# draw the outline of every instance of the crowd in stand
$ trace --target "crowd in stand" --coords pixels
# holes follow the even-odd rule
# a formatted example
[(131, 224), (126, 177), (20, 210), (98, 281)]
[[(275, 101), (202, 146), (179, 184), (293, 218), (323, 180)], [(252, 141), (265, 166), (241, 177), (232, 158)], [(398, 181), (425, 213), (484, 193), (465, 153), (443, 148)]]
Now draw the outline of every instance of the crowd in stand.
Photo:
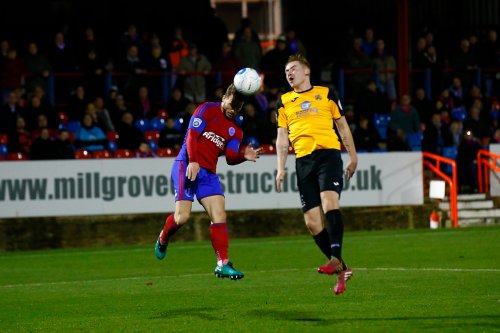
[[(298, 37), (301, 33), (290, 27), (275, 40), (272, 48), (265, 50), (249, 19), (243, 19), (241, 27), (230, 41), (223, 24), (211, 41), (195, 44), (178, 25), (166, 37), (154, 31), (142, 31), (133, 23), (113, 41), (104, 41), (90, 26), (79, 36), (71, 36), (60, 31), (46, 39), (52, 41), (44, 48), (35, 41), (23, 46), (5, 38), (0, 41), (0, 87), (2, 102), (0, 113), (0, 159), (7, 159), (9, 152), (28, 159), (61, 159), (92, 156), (92, 152), (109, 151), (111, 156), (117, 151), (128, 150), (131, 156), (144, 157), (162, 155), (166, 148), (170, 154), (181, 146), (189, 119), (198, 104), (208, 100), (218, 100), (240, 67), (254, 67), (265, 75), (263, 89), (251, 98), (245, 106), (240, 120), (245, 134), (245, 142), (257, 145), (274, 144), (276, 115), (275, 104), (279, 94), (289, 89), (283, 69), (289, 55), (298, 52), (307, 55), (307, 48)], [(345, 112), (359, 152), (421, 150), (451, 157), (461, 162), (461, 178), (464, 184), (473, 179), (469, 170), (478, 150), (500, 140), (499, 114), (500, 110), (500, 42), (494, 29), (480, 36), (472, 34), (460, 41), (455, 50), (442, 50), (433, 33), (428, 31), (415, 39), (412, 56), (412, 92), (400, 95), (396, 90), (397, 68), (396, 60), (384, 38), (368, 27), (362, 35), (354, 37), (350, 48), (343, 59), (335, 59), (346, 72)], [(168, 100), (162, 100), (161, 73), (168, 73), (170, 80)], [(113, 82), (106, 91), (106, 73), (112, 72)], [(51, 103), (46, 93), (52, 88), (56, 104)], [(423, 74), (426, 69), (430, 70), (430, 81), (426, 81)], [(55, 86), (49, 84), (50, 74), (55, 75)], [(479, 79), (476, 72), (481, 69)]]

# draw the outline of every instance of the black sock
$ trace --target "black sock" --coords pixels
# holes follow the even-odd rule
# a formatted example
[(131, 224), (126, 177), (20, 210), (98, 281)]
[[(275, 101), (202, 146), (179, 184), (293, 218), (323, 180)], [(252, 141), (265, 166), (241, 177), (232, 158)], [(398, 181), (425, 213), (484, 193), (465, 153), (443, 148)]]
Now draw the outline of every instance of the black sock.
[(335, 209), (330, 211), (325, 214), (327, 220), (329, 239), (330, 237), (331, 255), (342, 261), (341, 251), (342, 253), (342, 247), (343, 233), (344, 227), (341, 214), (339, 209)]
[(331, 251), (330, 238), (326, 229), (323, 229), (321, 232), (316, 235), (313, 236), (314, 239), (317, 245), (325, 255), (328, 259), (331, 259)]

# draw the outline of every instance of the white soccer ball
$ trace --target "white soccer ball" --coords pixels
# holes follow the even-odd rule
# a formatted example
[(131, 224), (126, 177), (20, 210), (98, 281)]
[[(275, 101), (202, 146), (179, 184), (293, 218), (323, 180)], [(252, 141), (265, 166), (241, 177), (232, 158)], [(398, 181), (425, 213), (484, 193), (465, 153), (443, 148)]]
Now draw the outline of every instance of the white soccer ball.
[(256, 93), (260, 89), (261, 83), (261, 78), (259, 74), (255, 69), (251, 68), (241, 68), (236, 74), (233, 81), (235, 86), (236, 90), (242, 94), (247, 95), (252, 95)]

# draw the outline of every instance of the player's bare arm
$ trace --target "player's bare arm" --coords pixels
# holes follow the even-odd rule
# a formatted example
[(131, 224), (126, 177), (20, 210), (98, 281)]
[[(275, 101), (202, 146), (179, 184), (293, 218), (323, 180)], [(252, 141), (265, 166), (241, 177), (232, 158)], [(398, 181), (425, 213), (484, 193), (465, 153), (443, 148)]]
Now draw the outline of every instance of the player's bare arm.
[(278, 127), (277, 134), (276, 146), (277, 152), (277, 174), (276, 179), (277, 187), (277, 191), (281, 193), (281, 184), (283, 181), (285, 174), (285, 167), (288, 154), (289, 143), (288, 134), (288, 130), (282, 127)]
[(343, 144), (349, 154), (350, 160), (346, 167), (345, 173), (350, 179), (354, 174), (357, 167), (357, 155), (352, 134), (349, 127), (347, 122), (344, 116), (340, 117), (340, 118), (335, 120), (336, 126), (340, 135)]

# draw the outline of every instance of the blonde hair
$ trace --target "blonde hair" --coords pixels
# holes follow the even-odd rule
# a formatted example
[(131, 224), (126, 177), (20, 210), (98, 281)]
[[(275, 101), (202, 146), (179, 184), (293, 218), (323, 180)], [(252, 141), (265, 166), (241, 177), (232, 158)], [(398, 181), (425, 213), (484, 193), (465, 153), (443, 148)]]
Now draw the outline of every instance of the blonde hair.
[(311, 67), (309, 62), (302, 54), (298, 53), (299, 54), (294, 54), (289, 56), (288, 59), (287, 64), (292, 62), (296, 61), (300, 63), (304, 66), (310, 69)]

